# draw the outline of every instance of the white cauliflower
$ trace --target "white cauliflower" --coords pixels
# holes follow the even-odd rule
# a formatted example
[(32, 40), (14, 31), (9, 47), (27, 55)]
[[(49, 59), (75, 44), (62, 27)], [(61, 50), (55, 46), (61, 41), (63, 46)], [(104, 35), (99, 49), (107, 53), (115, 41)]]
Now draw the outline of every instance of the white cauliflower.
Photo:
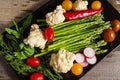
[(71, 8), (75, 11), (83, 10), (87, 10), (88, 1), (78, 0), (76, 0), (73, 4), (73, 8)]
[(52, 54), (51, 57), (50, 64), (53, 68), (54, 70), (60, 73), (66, 73), (70, 70), (73, 65), (73, 63), (76, 57), (75, 56), (72, 52), (69, 52), (63, 49), (60, 49), (58, 53), (56, 54)]
[(38, 28), (40, 27), (36, 24), (33, 24), (31, 27), (31, 29), (29, 35), (25, 40), (24, 38), (24, 42), (27, 46), (28, 43), (31, 47), (38, 47), (42, 49), (46, 48), (45, 47), (45, 45), (47, 41), (45, 38), (43, 33), (41, 29)]
[(65, 11), (62, 7), (61, 5), (58, 5), (54, 11), (52, 12), (47, 13), (46, 16), (46, 21), (48, 25), (52, 25), (60, 23), (64, 21), (65, 19), (64, 15), (63, 14)]

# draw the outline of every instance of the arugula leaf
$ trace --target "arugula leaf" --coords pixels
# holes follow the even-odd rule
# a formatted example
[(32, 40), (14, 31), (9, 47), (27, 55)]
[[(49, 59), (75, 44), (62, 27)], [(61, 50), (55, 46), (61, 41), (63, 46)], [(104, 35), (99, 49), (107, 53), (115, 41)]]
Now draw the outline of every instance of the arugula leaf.
[(13, 60), (13, 56), (9, 54), (8, 54), (6, 55), (5, 56), (6, 60), (10, 61)]
[(33, 47), (32, 49), (30, 46), (25, 46), (24, 49), (24, 53), (27, 54), (25, 55), (29, 57), (33, 55), (35, 51)]
[(22, 52), (14, 52), (15, 57), (16, 57), (21, 60), (23, 59), (27, 59), (27, 56), (23, 53), (25, 52), (20, 51)]
[(19, 44), (20, 49), (22, 50), (24, 48), (25, 44), (23, 42)]
[(13, 19), (12, 21), (15, 26), (17, 32), (19, 32), (19, 30), (17, 22)]
[(0, 35), (0, 46), (3, 46), (4, 43), (3, 38), (3, 36), (1, 32)]
[(6, 36), (7, 38), (16, 42), (18, 42), (15, 36), (10, 34), (6, 34)]
[(15, 58), (14, 60), (10, 61), (10, 66), (11, 64), (12, 68), (18, 72), (18, 74), (26, 75), (30, 74), (30, 73), (35, 71), (36, 69), (33, 68), (27, 65), (23, 60), (17, 59)]
[(19, 43), (16, 42), (12, 40), (11, 39), (10, 43), (14, 50), (16, 51), (20, 51)]
[(5, 31), (10, 34), (14, 35), (16, 38), (20, 38), (20, 34), (15, 30), (9, 28), (5, 28)]
[(23, 34), (26, 28), (30, 26), (32, 19), (32, 14), (30, 14), (24, 22), (21, 28), (20, 29), (19, 27), (21, 36), (23, 36)]
[(32, 56), (34, 53), (34, 48), (29, 47), (31, 46), (26, 46), (22, 44), (18, 46), (21, 47), (21, 51), (18, 51), (14, 52), (14, 56), (17, 57), (17, 58), (22, 60), (23, 59), (27, 59), (27, 58)]

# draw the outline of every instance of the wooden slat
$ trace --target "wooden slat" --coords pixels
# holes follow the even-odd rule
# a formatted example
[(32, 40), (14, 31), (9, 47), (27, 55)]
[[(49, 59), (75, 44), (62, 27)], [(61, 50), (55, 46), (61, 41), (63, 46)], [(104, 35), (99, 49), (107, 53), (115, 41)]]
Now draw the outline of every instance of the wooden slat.
[(12, 26), (12, 24), (11, 19), (15, 19), (19, 22), (21, 20), (31, 12), (33, 12), (49, 0), (0, 0), (0, 32), (4, 31), (4, 27), (8, 27)]
[(120, 4), (116, 4), (115, 0), (108, 0), (108, 1), (120, 14)]

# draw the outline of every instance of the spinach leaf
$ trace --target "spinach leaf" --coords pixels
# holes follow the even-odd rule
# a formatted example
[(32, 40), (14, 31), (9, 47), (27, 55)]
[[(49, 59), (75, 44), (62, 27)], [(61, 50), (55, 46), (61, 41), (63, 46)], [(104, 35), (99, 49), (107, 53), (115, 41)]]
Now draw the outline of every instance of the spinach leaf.
[(30, 46), (25, 46), (24, 49), (24, 53), (27, 54), (25, 55), (29, 57), (33, 55), (35, 51), (33, 47), (32, 49)]
[(9, 28), (5, 28), (5, 31), (9, 34), (11, 34), (15, 36), (16, 38), (20, 38), (20, 34), (15, 30)]
[(0, 34), (0, 46), (4, 47), (3, 46), (4, 42), (3, 40), (3, 36), (1, 32)]
[(6, 37), (11, 40), (15, 41), (17, 43), (18, 42), (15, 36), (10, 34), (6, 34)]
[(14, 50), (16, 51), (20, 51), (19, 43), (16, 42), (12, 40), (11, 39), (10, 43)]
[(27, 59), (27, 58), (32, 56), (34, 53), (34, 48), (29, 47), (31, 46), (26, 46), (22, 44), (20, 45), (22, 49), (21, 51), (14, 52), (14, 56), (17, 57), (17, 58), (22, 60), (23, 59)]
[(23, 59), (27, 59), (27, 56), (23, 53), (25, 52), (20, 51), (22, 52), (14, 52), (15, 57), (16, 57), (21, 60)]
[(17, 32), (19, 32), (19, 28), (17, 22), (13, 19), (12, 21), (15, 26)]
[(24, 32), (26, 28), (30, 26), (32, 19), (32, 14), (30, 14), (24, 22), (21, 28), (19, 28), (20, 30), (21, 37), (22, 37)]

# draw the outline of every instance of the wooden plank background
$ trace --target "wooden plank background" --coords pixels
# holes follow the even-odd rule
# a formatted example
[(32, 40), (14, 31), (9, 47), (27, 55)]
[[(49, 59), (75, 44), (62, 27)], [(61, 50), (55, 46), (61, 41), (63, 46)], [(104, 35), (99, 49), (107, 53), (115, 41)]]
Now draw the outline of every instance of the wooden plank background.
[[(27, 14), (34, 11), (44, 4), (47, 0), (0, 0), (0, 31), (3, 31), (4, 27), (8, 27), (12, 26), (11, 19), (15, 19), (19, 22), (21, 20), (26, 16), (29, 15)], [(79, 80), (120, 80), (120, 46), (118, 47), (112, 52), (108, 55), (99, 63), (86, 74), (84, 74), (86, 75)], [(17, 78), (11, 79), (12, 78), (13, 78), (15, 74), (12, 71), (11, 73), (10, 67), (7, 67), (8, 63), (7, 65), (6, 62), (2, 56), (0, 56), (0, 80), (17, 80)], [(120, 12), (120, 5), (116, 5), (114, 4), (114, 0), (108, 0), (116, 9), (117, 10)]]
[(49, 0), (0, 0), (0, 31), (5, 31), (3, 29), (5, 28), (3, 27), (8, 27), (12, 26), (11, 18), (12, 19), (16, 19), (18, 21), (22, 20), (22, 19), (30, 13), (33, 12)]

